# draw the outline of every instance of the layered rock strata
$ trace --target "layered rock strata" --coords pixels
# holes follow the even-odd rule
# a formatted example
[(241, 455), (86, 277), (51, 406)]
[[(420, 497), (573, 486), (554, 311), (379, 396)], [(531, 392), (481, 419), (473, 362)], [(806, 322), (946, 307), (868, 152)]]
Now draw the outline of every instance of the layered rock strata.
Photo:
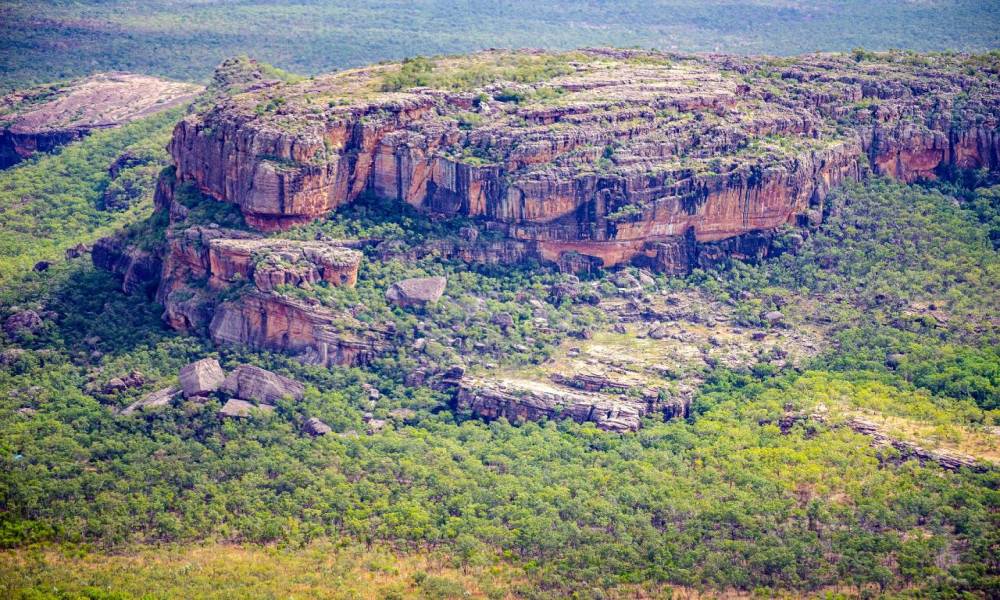
[[(317, 303), (299, 300), (281, 292), (284, 287), (305, 288), (322, 283), (333, 286), (354, 286), (362, 254), (333, 242), (266, 239), (249, 232), (209, 227), (196, 226), (183, 229), (169, 228), (156, 299), (165, 306), (164, 320), (176, 330), (207, 333), (217, 343), (240, 344), (303, 355), (302, 359), (315, 364), (360, 364), (382, 349), (381, 334), (362, 327), (349, 316), (326, 309)], [(224, 296), (235, 292), (235, 297), (224, 301)]]
[[(599, 393), (597, 389), (582, 382), (573, 389), (536, 381), (497, 379), (464, 378), (458, 384), (455, 396), (457, 409), (485, 419), (505, 418), (512, 422), (529, 420), (554, 419), (572, 419), (580, 423), (591, 422), (601, 429), (620, 432), (639, 430), (642, 417), (660, 410), (666, 419), (687, 415), (687, 407), (677, 403), (661, 403), (655, 395), (636, 398), (616, 393), (614, 389)], [(605, 384), (600, 390), (609, 390)]]
[(947, 168), (997, 168), (1000, 164), (1000, 86), (995, 79), (976, 72), (969, 57), (935, 57), (927, 63), (892, 55), (859, 62), (846, 55), (811, 55), (792, 60), (722, 56), (701, 57), (593, 49), (564, 55), (488, 53), (437, 61), (442, 76), (475, 67), (486, 71), (506, 60), (548, 60), (563, 66), (553, 76), (528, 85), (504, 81), (461, 92), (425, 87), (380, 93), (385, 77), (400, 67), (385, 65), (319, 77), (300, 83), (271, 82), (251, 92), (221, 98), (211, 110), (187, 117), (176, 127), (170, 147), (179, 180), (192, 182), (214, 198), (239, 205), (249, 224), (263, 231), (283, 229), (319, 217), (366, 194), (397, 199), (429, 212), (480, 218), (516, 240), (530, 242), (530, 252), (543, 260), (611, 266), (635, 260), (675, 273), (696, 265), (700, 246), (814, 219), (833, 185), (862, 177), (869, 170), (905, 181), (930, 178)]

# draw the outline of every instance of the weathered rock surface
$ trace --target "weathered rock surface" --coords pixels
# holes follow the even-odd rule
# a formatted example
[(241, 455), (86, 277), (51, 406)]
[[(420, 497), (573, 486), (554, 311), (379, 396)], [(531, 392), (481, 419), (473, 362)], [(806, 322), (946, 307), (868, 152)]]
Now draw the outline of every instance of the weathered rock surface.
[(853, 431), (871, 437), (875, 445), (891, 447), (898, 451), (905, 458), (913, 458), (934, 463), (945, 469), (956, 471), (964, 468), (976, 471), (986, 471), (988, 467), (973, 457), (955, 452), (927, 449), (915, 443), (893, 437), (885, 434), (877, 424), (856, 417), (849, 420), (847, 424)]
[(386, 299), (402, 307), (422, 306), (438, 301), (443, 293), (447, 284), (446, 278), (439, 276), (435, 277), (405, 279), (395, 283), (386, 291)]
[(205, 358), (184, 366), (180, 369), (179, 376), (182, 390), (185, 398), (207, 395), (218, 390), (225, 380), (226, 376), (217, 360), (213, 358)]
[(227, 401), (219, 411), (219, 415), (224, 418), (243, 418), (251, 416), (256, 411), (264, 413), (269, 413), (274, 411), (274, 406), (267, 404), (257, 404), (234, 398)]
[(593, 422), (599, 428), (611, 431), (635, 431), (641, 426), (641, 418), (646, 412), (644, 404), (595, 393), (570, 391), (535, 382), (518, 382), (495, 380), (468, 380), (461, 383), (456, 396), (456, 405), (459, 410), (468, 411), (481, 418), (490, 419), (505, 417), (510, 421), (570, 418), (578, 422)]
[(4, 97), (0, 103), (0, 168), (5, 168), (37, 152), (47, 152), (59, 146), (83, 137), (93, 130), (111, 128), (189, 102), (202, 90), (201, 86), (142, 75), (123, 73), (103, 73), (61, 84), (52, 84), (15, 92)]
[(321, 436), (326, 435), (332, 432), (332, 428), (321, 420), (314, 417), (308, 419), (303, 426), (303, 430), (310, 435), (314, 436)]
[[(157, 252), (140, 251), (123, 236), (104, 238), (95, 243), (92, 255), (95, 266), (123, 275), (123, 291), (130, 293), (156, 286), (156, 299), (165, 307), (164, 319), (173, 329), (210, 335), (216, 342), (245, 345), (300, 354), (306, 363), (327, 365), (356, 365), (366, 361), (383, 349), (385, 333), (362, 325), (348, 315), (334, 312), (316, 304), (299, 301), (278, 293), (281, 286), (306, 287), (323, 282), (332, 286), (354, 286), (362, 254), (341, 242), (268, 239), (249, 232), (215, 227), (194, 226), (186, 228), (168, 227), (166, 244)], [(222, 303), (221, 292), (252, 282), (252, 289), (243, 289), (235, 300)], [(168, 210), (172, 199), (167, 196), (158, 210)]]
[(251, 365), (239, 365), (223, 382), (220, 389), (225, 392), (239, 399), (256, 401), (261, 403), (272, 404), (287, 397), (300, 401), (304, 393), (304, 386), (300, 383), (291, 379)]
[(366, 362), (384, 349), (386, 334), (371, 327), (363, 326), (351, 317), (322, 307), (278, 295), (255, 293), (244, 296), (236, 301), (226, 302), (216, 307), (209, 328), (209, 335), (217, 342), (277, 350), (300, 356), (304, 363), (324, 366), (337, 365), (358, 365)]
[[(221, 99), (210, 111), (185, 118), (177, 127), (170, 147), (179, 177), (217, 199), (238, 204), (251, 225), (266, 232), (305, 222), (369, 193), (406, 202), (430, 212), (478, 217), (515, 240), (525, 241), (534, 256), (561, 264), (610, 266), (633, 260), (667, 272), (681, 272), (718, 252), (754, 257), (767, 252), (766, 237), (743, 237), (787, 224), (808, 223), (822, 213), (823, 198), (838, 182), (860, 178), (867, 168), (906, 181), (934, 177), (939, 168), (1000, 167), (998, 83), (965, 67), (964, 57), (935, 57), (930, 65), (894, 58), (857, 62), (847, 55), (809, 55), (790, 61), (715, 55), (699, 57), (613, 50), (590, 50), (566, 60), (567, 74), (526, 86), (523, 102), (502, 102), (504, 81), (466, 92), (421, 88), (389, 93), (372, 93), (372, 82), (395, 67), (381, 66), (333, 74), (294, 84), (271, 82), (252, 93)], [(489, 64), (505, 55), (497, 52), (446, 60), (449, 68), (461, 68), (464, 60)], [(702, 245), (734, 240), (700, 257)], [(332, 95), (341, 99), (324, 107), (313, 99)], [(281, 108), (267, 111), (269, 101), (281, 97)]]

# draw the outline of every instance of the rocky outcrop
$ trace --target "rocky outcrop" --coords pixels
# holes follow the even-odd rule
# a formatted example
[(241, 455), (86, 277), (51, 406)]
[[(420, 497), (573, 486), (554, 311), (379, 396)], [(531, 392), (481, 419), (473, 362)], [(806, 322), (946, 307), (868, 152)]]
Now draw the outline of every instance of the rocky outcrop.
[[(282, 286), (305, 288), (322, 283), (333, 286), (354, 286), (362, 254), (340, 242), (269, 239), (249, 232), (213, 227), (194, 226), (185, 229), (169, 228), (162, 271), (156, 297), (165, 306), (164, 319), (174, 329), (208, 334), (217, 342), (282, 351), (299, 355), (306, 363), (328, 365), (356, 365), (368, 360), (383, 348), (382, 335), (362, 326), (354, 318), (279, 293)], [(238, 289), (237, 298), (222, 302), (222, 293)]]
[(223, 418), (244, 418), (252, 416), (256, 412), (262, 414), (272, 413), (275, 406), (267, 404), (256, 404), (235, 398), (228, 400), (220, 409), (218, 415)]
[(402, 307), (422, 306), (435, 302), (441, 298), (448, 281), (443, 277), (437, 276), (433, 277), (407, 279), (392, 284), (386, 292), (386, 299), (391, 302)]
[(316, 437), (326, 435), (333, 431), (331, 427), (318, 418), (314, 417), (307, 419), (303, 426), (303, 431), (312, 436)]
[(4, 97), (0, 103), (0, 168), (5, 168), (37, 152), (47, 152), (84, 136), (94, 130), (115, 127), (191, 101), (203, 89), (199, 86), (142, 75), (123, 73), (103, 73), (61, 84), (52, 84), (15, 92)]
[(297, 356), (305, 363), (324, 366), (364, 364), (386, 348), (387, 332), (362, 325), (349, 316), (312, 304), (273, 294), (251, 293), (236, 301), (226, 302), (216, 307), (209, 328), (209, 334), (215, 342), (282, 351)]
[[(523, 246), (533, 257), (579, 269), (638, 261), (668, 272), (680, 272), (728, 252), (754, 258), (766, 253), (767, 238), (745, 236), (814, 219), (830, 189), (842, 181), (860, 179), (868, 169), (906, 181), (934, 177), (943, 168), (999, 168), (998, 123), (1000, 90), (996, 82), (967, 71), (962, 57), (940, 58), (932, 69), (892, 58), (858, 62), (849, 56), (816, 55), (777, 65), (767, 58), (643, 54), (590, 50), (588, 59), (567, 61), (568, 75), (524, 86), (523, 100), (511, 103), (503, 93), (504, 81), (462, 93), (427, 88), (355, 97), (341, 90), (363, 89), (393, 66), (354, 70), (295, 84), (270, 83), (251, 93), (222, 99), (208, 112), (189, 116), (177, 125), (170, 148), (180, 181), (189, 181), (214, 198), (239, 205), (251, 226), (268, 232), (308, 221), (367, 194), (397, 199), (429, 212), (477, 218)], [(342, 101), (319, 109), (312, 99), (327, 93), (347, 94)], [(521, 249), (499, 248), (493, 253), (471, 244), (473, 258), (490, 258)], [(503, 61), (504, 52), (476, 54), (477, 65)], [(734, 239), (740, 241), (714, 248), (705, 246)], [(778, 72), (777, 78), (759, 76), (763, 72)]]
[(220, 388), (224, 392), (243, 400), (250, 400), (266, 404), (273, 404), (282, 399), (287, 398), (294, 400), (302, 400), (305, 388), (301, 383), (252, 365), (240, 365), (226, 377)]
[(856, 417), (849, 420), (847, 424), (853, 431), (871, 437), (873, 442), (877, 446), (887, 446), (896, 450), (905, 458), (915, 458), (921, 461), (934, 463), (945, 469), (955, 471), (962, 469), (967, 469), (975, 471), (988, 471), (987, 465), (978, 461), (974, 457), (958, 453), (939, 450), (927, 449), (915, 443), (893, 437), (884, 433), (877, 424)]
[(362, 254), (357, 251), (339, 246), (334, 243), (318, 241), (299, 241), (276, 239), (235, 239), (215, 238), (208, 243), (210, 285), (221, 287), (232, 283), (235, 279), (253, 281), (259, 291), (269, 292), (282, 285), (305, 287), (322, 281), (334, 286), (355, 286)]
[(465, 380), (460, 384), (456, 396), (456, 408), (461, 411), (467, 411), (480, 418), (491, 419), (503, 417), (513, 422), (569, 418), (581, 423), (592, 422), (599, 428), (611, 431), (635, 431), (641, 426), (641, 417), (647, 412), (643, 404), (594, 393), (570, 391), (535, 382), (517, 382), (494, 380)]

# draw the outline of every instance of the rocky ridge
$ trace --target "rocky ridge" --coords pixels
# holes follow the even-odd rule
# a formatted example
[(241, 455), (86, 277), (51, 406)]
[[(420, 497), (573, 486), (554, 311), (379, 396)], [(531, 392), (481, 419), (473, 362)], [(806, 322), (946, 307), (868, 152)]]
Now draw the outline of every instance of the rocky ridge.
[(52, 84), (9, 94), (0, 101), (0, 168), (8, 167), (38, 152), (45, 152), (85, 136), (94, 130), (115, 127), (191, 101), (203, 90), (201, 86), (130, 73), (101, 73), (62, 84)]

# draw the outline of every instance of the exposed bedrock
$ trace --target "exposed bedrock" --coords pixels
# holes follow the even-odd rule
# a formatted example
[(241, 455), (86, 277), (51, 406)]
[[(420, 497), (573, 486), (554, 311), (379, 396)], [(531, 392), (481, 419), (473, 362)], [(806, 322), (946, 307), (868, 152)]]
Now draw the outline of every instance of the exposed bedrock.
[(84, 137), (93, 131), (115, 127), (191, 101), (202, 90), (200, 86), (142, 75), (123, 73), (99, 73), (89, 77), (17, 91), (0, 98), (0, 168), (8, 167), (39, 152), (49, 152), (63, 145)]
[(351, 331), (351, 317), (315, 305), (272, 294), (252, 293), (235, 301), (222, 303), (215, 308), (208, 332), (216, 343), (243, 345), (280, 351), (297, 356), (304, 362), (323, 366), (364, 364), (386, 348), (387, 332), (353, 323), (358, 327)]
[[(176, 330), (206, 331), (217, 343), (238, 344), (287, 352), (315, 364), (358, 364), (364, 362), (381, 349), (381, 336), (363, 328), (350, 317), (324, 308), (318, 304), (299, 301), (280, 293), (280, 286), (307, 287), (320, 282), (335, 286), (354, 286), (362, 253), (333, 243), (259, 238), (245, 232), (201, 227), (192, 227), (168, 232), (168, 246), (158, 296), (165, 307), (164, 319)], [(245, 286), (235, 299), (221, 303), (219, 293), (235, 286)], [(361, 333), (355, 334), (349, 331), (353, 324)]]
[(505, 380), (495, 379), (484, 380), (465, 378), (458, 383), (455, 399), (457, 408), (484, 419), (506, 418), (510, 421), (550, 419), (572, 419), (580, 423), (593, 422), (598, 428), (611, 431), (636, 431), (641, 427), (641, 418), (657, 410), (667, 419), (687, 416), (688, 406), (684, 401), (662, 401), (654, 391), (634, 397), (622, 395), (628, 388), (616, 388), (613, 381), (578, 378), (562, 378), (554, 385), (536, 381)]
[[(217, 228), (196, 226), (185, 229), (169, 229), (161, 258), (135, 249), (120, 238), (104, 238), (95, 245), (92, 256), (96, 266), (124, 275), (123, 291), (130, 294), (143, 286), (156, 287), (156, 298), (165, 307), (164, 320), (174, 329), (210, 335), (217, 343), (235, 344), (286, 352), (313, 364), (361, 364), (385, 348), (386, 333), (362, 325), (348, 315), (326, 309), (317, 302), (309, 303), (292, 299), (282, 293), (283, 286), (306, 288), (321, 282), (335, 286), (354, 286), (362, 254), (333, 242), (269, 239), (247, 232)], [(224, 302), (227, 293), (232, 299)]]
[[(170, 147), (178, 177), (217, 199), (238, 204), (251, 226), (264, 231), (278, 230), (319, 217), (365, 194), (394, 198), (433, 213), (479, 217), (529, 246), (534, 256), (558, 263), (566, 253), (584, 255), (611, 267), (640, 257), (674, 271), (680, 263), (662, 258), (676, 242), (710, 243), (801, 221), (811, 209), (821, 215), (824, 196), (840, 182), (862, 178), (869, 170), (908, 182), (934, 177), (944, 168), (997, 168), (1000, 164), (997, 83), (968, 75), (898, 63), (859, 64), (842, 56), (806, 56), (774, 78), (746, 75), (775, 68), (763, 58), (650, 56), (649, 64), (622, 62), (609, 71), (605, 62), (620, 59), (604, 51), (593, 51), (594, 64), (576, 61), (570, 74), (527, 87), (558, 89), (558, 101), (496, 102), (492, 86), (463, 93), (423, 88), (393, 93), (370, 93), (318, 108), (314, 100), (378, 75), (376, 68), (324, 76), (303, 84), (280, 84), (222, 101), (205, 113), (190, 115), (177, 125)], [(971, 85), (979, 86), (973, 99), (959, 108), (957, 98)], [(268, 112), (265, 101), (281, 98), (282, 108)]]

